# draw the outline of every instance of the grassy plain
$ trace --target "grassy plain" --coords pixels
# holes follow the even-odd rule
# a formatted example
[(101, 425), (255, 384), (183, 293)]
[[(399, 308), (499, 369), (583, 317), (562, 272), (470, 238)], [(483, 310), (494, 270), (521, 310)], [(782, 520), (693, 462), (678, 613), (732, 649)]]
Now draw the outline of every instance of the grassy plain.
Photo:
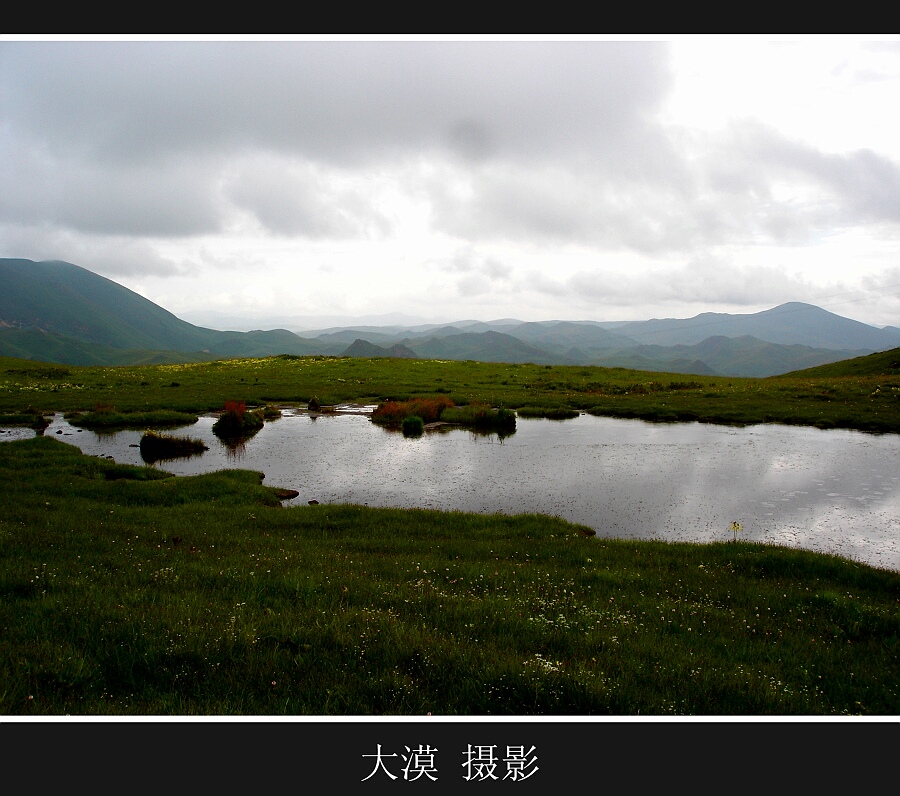
[(727, 541), (705, 545), (591, 539), (583, 527), (534, 514), (512, 517), (332, 506), (281, 507), (276, 492), (251, 471), (229, 471), (194, 477), (167, 477), (156, 469), (118, 465), (47, 437), (0, 444), (0, 475), (5, 509), (0, 522), (0, 713), (8, 715), (106, 714), (111, 715), (425, 715), (570, 715), (765, 715), (900, 714), (900, 575), (815, 553)]
[(661, 421), (690, 420), (741, 425), (770, 422), (900, 433), (900, 349), (808, 371), (765, 379), (694, 376), (594, 367), (483, 363), (455, 361), (284, 356), (187, 364), (132, 367), (74, 367), (0, 358), (0, 414), (11, 415), (29, 410), (90, 411), (101, 405), (121, 413), (168, 410), (195, 413), (222, 409), (226, 401), (244, 402), (248, 407), (277, 403), (306, 404), (314, 395), (322, 405), (350, 402), (371, 403), (445, 397), (458, 406), (481, 402), (497, 407), (586, 411), (595, 414)]
[[(708, 545), (599, 540), (579, 526), (536, 515), (508, 517), (326, 505), (283, 508), (276, 489), (262, 486), (257, 472), (229, 471), (188, 478), (90, 457), (57, 440), (41, 437), (0, 445), (0, 714), (319, 715), (455, 714), (771, 715), (900, 714), (900, 574), (816, 553), (729, 541)], [(0, 415), (31, 424), (37, 412), (94, 410), (101, 405), (122, 413), (172, 410), (197, 414), (237, 400), (248, 404), (374, 402), (445, 396), (457, 403), (559, 408), (659, 420), (690, 416), (712, 422), (785, 422), (900, 432), (899, 352), (887, 352), (846, 373), (802, 374), (774, 379), (726, 379), (575, 367), (289, 357), (133, 368), (72, 368), (0, 359)]]

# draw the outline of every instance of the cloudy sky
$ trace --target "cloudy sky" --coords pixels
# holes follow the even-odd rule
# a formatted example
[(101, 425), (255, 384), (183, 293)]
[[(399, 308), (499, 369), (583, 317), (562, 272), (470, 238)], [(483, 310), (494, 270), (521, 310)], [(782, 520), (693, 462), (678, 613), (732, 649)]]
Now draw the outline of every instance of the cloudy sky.
[(423, 321), (522, 319), (618, 320), (690, 316), (705, 311), (747, 313), (798, 299), (874, 325), (900, 325), (900, 37), (689, 37), (660, 40), (616, 40), (583, 38), (118, 40), (31, 39), (0, 35), (0, 256), (71, 261), (123, 284), (186, 319), (222, 328), (314, 328), (356, 317), (387, 324), (398, 314)]

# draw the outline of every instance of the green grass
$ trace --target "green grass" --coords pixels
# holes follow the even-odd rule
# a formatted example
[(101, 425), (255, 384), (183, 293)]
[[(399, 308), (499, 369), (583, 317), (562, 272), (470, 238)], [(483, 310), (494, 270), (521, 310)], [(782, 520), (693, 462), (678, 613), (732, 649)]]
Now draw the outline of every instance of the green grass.
[(192, 424), (197, 422), (198, 418), (196, 414), (169, 410), (164, 410), (119, 412), (110, 406), (101, 406), (92, 411), (84, 412), (70, 412), (65, 415), (71, 425), (93, 429), (150, 428), (178, 427)]
[(421, 417), (414, 415), (403, 419), (401, 424), (402, 432), (405, 436), (415, 437), (423, 435), (425, 423)]
[(579, 410), (560, 406), (524, 406), (517, 409), (516, 412), (519, 417), (534, 418), (544, 418), (558, 420), (572, 419), (579, 416)]
[(50, 424), (44, 413), (31, 407), (27, 407), (26, 410), (0, 413), (0, 425), (11, 426), (28, 426), (40, 431), (44, 429)]
[(305, 405), (314, 397), (323, 406), (346, 402), (374, 403), (445, 398), (460, 406), (478, 403), (509, 408), (544, 407), (658, 421), (698, 421), (729, 424), (780, 423), (900, 433), (900, 375), (895, 367), (900, 349), (789, 375), (762, 379), (691, 376), (599, 367), (547, 366), (447, 361), (286, 356), (189, 364), (136, 367), (49, 367), (44, 363), (0, 358), (0, 414), (17, 415), (31, 407), (39, 412), (92, 410), (99, 404), (113, 404), (120, 413), (168, 410), (195, 414), (219, 410), (226, 400), (244, 402), (248, 408), (283, 403)]
[(720, 543), (706, 545), (604, 540), (590, 537), (588, 529), (553, 518), (377, 509), (349, 505), (282, 507), (277, 490), (262, 486), (260, 473), (236, 470), (186, 478), (82, 455), (75, 447), (42, 436), (0, 446), (0, 715), (443, 715), (787, 715), (900, 715), (900, 574), (813, 552), (735, 542), (726, 527)]
[(441, 420), (449, 423), (473, 427), (477, 429), (494, 430), (501, 432), (511, 433), (515, 430), (516, 422), (516, 416), (513, 411), (502, 407), (496, 408), (477, 402), (468, 405), (451, 407), (444, 410), (441, 415)]

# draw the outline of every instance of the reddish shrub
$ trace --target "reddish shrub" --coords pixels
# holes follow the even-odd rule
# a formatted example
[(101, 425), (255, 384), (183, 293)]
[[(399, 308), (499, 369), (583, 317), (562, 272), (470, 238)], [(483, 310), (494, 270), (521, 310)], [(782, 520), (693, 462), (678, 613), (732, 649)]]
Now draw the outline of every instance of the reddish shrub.
[(226, 400), (224, 404), (224, 413), (232, 415), (239, 420), (243, 420), (246, 409), (245, 401), (238, 401)]
[(394, 401), (388, 401), (379, 405), (373, 412), (373, 421), (385, 425), (401, 425), (404, 419), (415, 416), (421, 417), (424, 423), (430, 423), (438, 421), (444, 409), (454, 406), (453, 402), (446, 396), (435, 398), (417, 398), (402, 402)]

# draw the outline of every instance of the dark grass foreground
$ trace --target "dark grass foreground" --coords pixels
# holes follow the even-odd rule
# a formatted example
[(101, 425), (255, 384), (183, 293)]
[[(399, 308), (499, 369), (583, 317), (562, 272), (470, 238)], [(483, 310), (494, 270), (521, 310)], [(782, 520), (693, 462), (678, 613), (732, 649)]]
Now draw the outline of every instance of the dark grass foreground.
[(109, 714), (506, 715), (741, 715), (900, 714), (900, 574), (810, 552), (725, 541), (712, 545), (609, 541), (588, 537), (580, 526), (541, 516), (508, 517), (322, 505), (285, 508), (256, 472), (232, 471), (187, 478), (82, 455), (75, 447), (41, 437), (0, 446), (0, 713), (7, 715)]

